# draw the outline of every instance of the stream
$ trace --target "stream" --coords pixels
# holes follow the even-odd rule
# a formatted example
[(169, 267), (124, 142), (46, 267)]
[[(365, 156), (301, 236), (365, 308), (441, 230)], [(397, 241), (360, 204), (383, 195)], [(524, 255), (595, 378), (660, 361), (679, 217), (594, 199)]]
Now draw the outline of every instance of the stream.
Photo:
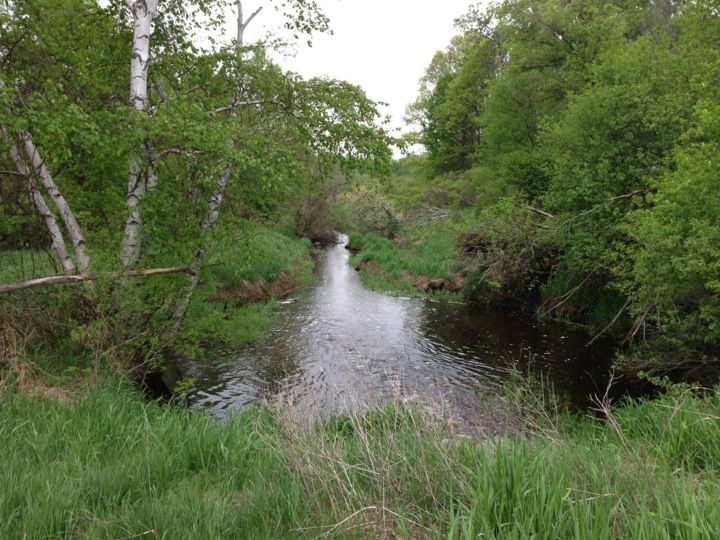
[(482, 306), (434, 301), (426, 298), (394, 296), (365, 289), (357, 272), (349, 265), (349, 252), (344, 248), (346, 237), (343, 242), (329, 248), (318, 263), (318, 285), (300, 292), (278, 306), (279, 323), (253, 346), (222, 352), (209, 361), (185, 361), (179, 366), (182, 377), (192, 377), (197, 381), (187, 396), (192, 407), (208, 407), (216, 416), (225, 417), (231, 412), (241, 410), (261, 398), (290, 405), (306, 415), (324, 415), (352, 408), (363, 408), (394, 398), (414, 400), (457, 421), (491, 431), (503, 430), (502, 401), (498, 399), (497, 387), (512, 366), (539, 374), (576, 407), (588, 407), (592, 395), (604, 394), (614, 349), (611, 342), (602, 342), (587, 348), (588, 336), (554, 323), (543, 323), (526, 316), (498, 312)]

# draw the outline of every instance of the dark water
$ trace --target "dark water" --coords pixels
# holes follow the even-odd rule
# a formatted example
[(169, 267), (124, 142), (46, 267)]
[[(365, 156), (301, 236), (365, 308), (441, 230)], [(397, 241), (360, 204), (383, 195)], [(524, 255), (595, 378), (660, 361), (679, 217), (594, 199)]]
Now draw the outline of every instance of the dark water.
[(319, 285), (279, 306), (281, 322), (256, 345), (237, 351), (228, 351), (211, 361), (186, 363), (181, 366), (182, 376), (198, 380), (189, 397), (193, 406), (209, 407), (218, 417), (246, 407), (259, 398), (284, 401), (309, 414), (326, 414), (351, 407), (364, 407), (386, 399), (407, 398), (444, 411), (464, 421), (483, 424), (494, 423), (501, 417), (494, 389), (512, 364), (547, 376), (557, 390), (579, 406), (588, 405), (590, 395), (603, 393), (612, 356), (610, 343), (587, 348), (588, 337), (553, 324), (545, 324), (526, 317), (492, 311), (477, 306), (435, 302), (426, 299), (396, 297), (365, 289), (356, 271), (348, 263), (349, 254), (342, 244), (330, 248), (319, 264)]

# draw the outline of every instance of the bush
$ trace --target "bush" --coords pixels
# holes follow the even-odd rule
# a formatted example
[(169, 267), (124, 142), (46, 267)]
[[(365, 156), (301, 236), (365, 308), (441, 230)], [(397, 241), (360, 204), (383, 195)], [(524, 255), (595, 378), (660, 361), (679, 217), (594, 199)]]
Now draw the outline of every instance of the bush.
[(466, 293), (471, 297), (491, 302), (520, 301), (528, 301), (537, 297), (539, 288), (547, 283), (558, 255), (556, 247), (544, 230), (535, 227), (536, 217), (517, 200), (507, 198), (501, 200), (482, 211), (479, 220), (483, 225), (465, 234), (462, 240), (463, 248), (467, 260), (468, 276), (466, 283)]
[(347, 210), (347, 219), (352, 230), (363, 233), (374, 232), (386, 237), (393, 237), (399, 228), (400, 215), (392, 203), (385, 195), (381, 194), (377, 185), (363, 183), (343, 195), (342, 201)]

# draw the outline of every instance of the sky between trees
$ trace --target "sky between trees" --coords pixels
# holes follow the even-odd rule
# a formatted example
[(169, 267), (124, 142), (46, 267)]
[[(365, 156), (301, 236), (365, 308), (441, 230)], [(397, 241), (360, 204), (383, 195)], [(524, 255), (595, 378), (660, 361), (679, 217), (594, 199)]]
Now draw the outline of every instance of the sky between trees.
[[(392, 127), (404, 128), (405, 107), (416, 98), (418, 90), (418, 82), (436, 50), (444, 49), (455, 32), (453, 20), (466, 12), (473, 0), (444, 0), (440, 2), (429, 0), (318, 0), (318, 4), (330, 19), (333, 35), (316, 35), (312, 49), (303, 44), (298, 45), (295, 56), (277, 59), (286, 68), (298, 72), (305, 77), (324, 76), (345, 80), (362, 86), (372, 99), (389, 103), (387, 111), (392, 117)], [(265, 7), (255, 23), (248, 28), (247, 40), (252, 41), (281, 26), (282, 18), (267, 0), (253, 0), (246, 2), (246, 10), (251, 12), (261, 5)], [(234, 10), (229, 10), (224, 39), (230, 40), (235, 33)]]

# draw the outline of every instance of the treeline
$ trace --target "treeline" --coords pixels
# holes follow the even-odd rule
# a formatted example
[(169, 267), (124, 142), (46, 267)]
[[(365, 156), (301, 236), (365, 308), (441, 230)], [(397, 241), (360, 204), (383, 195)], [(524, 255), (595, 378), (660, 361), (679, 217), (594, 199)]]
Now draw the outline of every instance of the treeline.
[(410, 108), (410, 118), (421, 126), (418, 139), (428, 151), (421, 157), (411, 157), (398, 164), (388, 194), (405, 212), (431, 207), (460, 209), (466, 217), (462, 243), (467, 292), (476, 298), (530, 303), (544, 314), (590, 325), (595, 333), (613, 332), (636, 345), (652, 344), (647, 357), (672, 363), (716, 360), (720, 351), (720, 139), (720, 3), (714, 0), (679, 1), (675, 0), (506, 0), (485, 11), (477, 7), (456, 22), (461, 31), (443, 52), (437, 53), (422, 79), (419, 98)]
[[(331, 229), (326, 204), (316, 192), (332, 171), (360, 170), (382, 175), (388, 168), (392, 140), (384, 129), (376, 104), (359, 88), (340, 80), (304, 79), (271, 61), (270, 48), (311, 40), (314, 33), (328, 31), (328, 20), (311, 0), (243, 6), (240, 0), (130, 0), (106, 3), (89, 0), (9, 0), (0, 5), (0, 277), (4, 283), (57, 274), (93, 276), (94, 284), (49, 287), (3, 296), (0, 317), (3, 352), (10, 341), (36, 344), (69, 343), (96, 356), (99, 351), (140, 366), (174, 343), (189, 313), (213, 314), (203, 331), (230, 317), (232, 287), (245, 280), (270, 281), (304, 263), (310, 243), (298, 238), (325, 239)], [(263, 6), (283, 12), (288, 36), (272, 34), (255, 43), (246, 41), (246, 28), (263, 16)], [(185, 274), (140, 279), (123, 278), (124, 272), (179, 267)], [(226, 14), (238, 16), (235, 40), (219, 38)], [(202, 286), (205, 300), (222, 309), (192, 307)]]

